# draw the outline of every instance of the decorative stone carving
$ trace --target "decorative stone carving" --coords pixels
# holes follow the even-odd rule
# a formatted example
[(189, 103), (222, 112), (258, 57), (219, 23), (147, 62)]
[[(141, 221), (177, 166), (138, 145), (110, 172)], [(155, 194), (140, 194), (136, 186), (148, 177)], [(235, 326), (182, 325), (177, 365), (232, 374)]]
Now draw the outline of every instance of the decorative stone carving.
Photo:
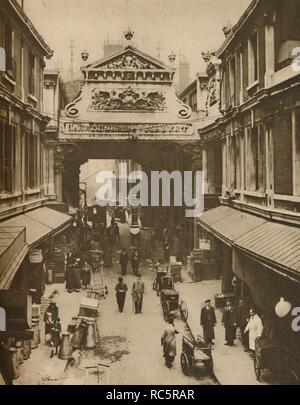
[(76, 105), (81, 99), (82, 95), (80, 93), (80, 96), (72, 102), (66, 106), (65, 112), (66, 110), (66, 115), (69, 117), (75, 118), (78, 117), (79, 113), (79, 111), (76, 107)]
[(102, 91), (98, 89), (94, 89), (92, 95), (92, 102), (89, 109), (91, 111), (132, 111), (161, 112), (166, 110), (166, 101), (165, 96), (162, 91), (152, 91), (142, 90), (142, 91), (133, 89), (129, 86), (126, 90), (122, 90)]
[(233, 25), (228, 21), (222, 28), (222, 30), (226, 38), (230, 35), (233, 29)]
[(192, 111), (190, 107), (182, 102), (180, 102), (180, 107), (178, 113), (178, 117), (180, 118), (187, 119), (191, 117)]
[(212, 57), (213, 56), (215, 56), (215, 52), (211, 51), (205, 51), (207, 52), (202, 52), (202, 57), (205, 63), (208, 63)]
[(215, 77), (211, 77), (209, 80), (208, 87), (207, 86), (208, 93), (206, 105), (206, 112), (210, 106), (212, 106), (218, 102), (217, 85), (216, 79)]
[(44, 88), (47, 89), (54, 89), (56, 85), (56, 82), (53, 80), (48, 79), (46, 80), (45, 78), (44, 83)]
[(102, 69), (115, 70), (155, 70), (159, 68), (159, 67), (135, 54), (130, 50), (124, 54), (120, 56), (110, 60), (105, 64), (99, 67)]

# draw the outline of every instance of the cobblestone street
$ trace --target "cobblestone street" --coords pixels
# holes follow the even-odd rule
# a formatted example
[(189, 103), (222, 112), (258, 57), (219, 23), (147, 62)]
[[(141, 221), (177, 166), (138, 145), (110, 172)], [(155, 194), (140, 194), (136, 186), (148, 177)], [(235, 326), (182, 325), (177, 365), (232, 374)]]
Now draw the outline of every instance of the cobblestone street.
[[(142, 314), (134, 314), (131, 297), (131, 289), (134, 279), (130, 265), (128, 267), (128, 274), (124, 277), (129, 289), (127, 296), (123, 313), (119, 313), (115, 297), (114, 288), (120, 273), (119, 266), (114, 259), (113, 267), (105, 270), (105, 279), (107, 283), (109, 293), (106, 299), (101, 302), (101, 314), (99, 322), (101, 341), (95, 351), (83, 353), (81, 357), (80, 368), (93, 363), (109, 362), (111, 365), (108, 376), (104, 371), (99, 377), (92, 373), (85, 380), (85, 373), (66, 366), (66, 361), (55, 358), (49, 359), (50, 350), (43, 342), (32, 353), (30, 360), (25, 362), (20, 370), (21, 375), (16, 384), (93, 384), (97, 383), (118, 385), (133, 384), (144, 384), (155, 385), (159, 384), (172, 385), (178, 384), (189, 385), (201, 384), (206, 385), (217, 384), (217, 382), (208, 377), (204, 369), (199, 368), (194, 376), (187, 377), (182, 373), (180, 364), (181, 342), (185, 326), (178, 316), (175, 320), (175, 324), (180, 333), (177, 337), (177, 355), (172, 369), (165, 368), (162, 354), (161, 337), (165, 325), (161, 308), (160, 301), (152, 287), (154, 276), (144, 265), (141, 270), (146, 289)], [(51, 285), (51, 291), (58, 290), (55, 300), (59, 308), (63, 329), (65, 330), (72, 317), (77, 315), (81, 298), (84, 292), (68, 294), (63, 285)], [(122, 225), (121, 230), (121, 246), (128, 244), (128, 233), (127, 225)]]

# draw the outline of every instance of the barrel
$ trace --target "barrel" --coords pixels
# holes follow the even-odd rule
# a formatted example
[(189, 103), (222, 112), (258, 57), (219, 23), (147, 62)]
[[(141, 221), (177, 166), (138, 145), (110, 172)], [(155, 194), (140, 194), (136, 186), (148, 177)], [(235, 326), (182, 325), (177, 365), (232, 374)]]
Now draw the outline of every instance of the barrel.
[(28, 360), (30, 358), (31, 352), (31, 340), (29, 339), (25, 339), (27, 340), (23, 340), (23, 356), (24, 360)]
[(82, 322), (80, 323), (72, 337), (71, 342), (71, 346), (75, 349), (81, 349), (83, 346), (84, 341), (87, 331), (88, 324), (84, 321), (80, 321)]
[(85, 335), (84, 343), (84, 347), (87, 349), (94, 349), (96, 346), (95, 334), (95, 330), (94, 321), (88, 321), (87, 332)]
[(65, 360), (69, 359), (72, 355), (73, 349), (70, 343), (70, 333), (68, 332), (63, 332), (61, 336), (61, 342), (58, 356), (59, 358), (60, 359)]
[(23, 350), (23, 346), (22, 341), (18, 341), (16, 342), (17, 356), (17, 361), (18, 365), (22, 364), (24, 361)]

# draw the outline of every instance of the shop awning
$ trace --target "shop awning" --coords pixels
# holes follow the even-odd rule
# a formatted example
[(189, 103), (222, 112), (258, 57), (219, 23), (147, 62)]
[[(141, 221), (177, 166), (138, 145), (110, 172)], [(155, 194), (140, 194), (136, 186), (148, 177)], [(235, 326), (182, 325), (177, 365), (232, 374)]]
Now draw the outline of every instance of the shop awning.
[(261, 259), (268, 264), (272, 265), (275, 263), (278, 268), (287, 269), (300, 279), (300, 228), (283, 224), (267, 221), (259, 227), (245, 234), (236, 240), (235, 243), (239, 248)]
[(249, 254), (268, 266), (275, 267), (300, 278), (300, 228), (295, 226), (278, 223), (226, 206), (221, 206), (205, 212), (198, 220), (201, 226), (226, 243)]
[(4, 289), (9, 287), (17, 270), (30, 248), (34, 247), (50, 236), (53, 236), (67, 228), (72, 220), (70, 216), (46, 207), (42, 207), (14, 217), (1, 222), (0, 225), (0, 288)]
[(266, 222), (264, 218), (259, 217), (225, 206), (220, 206), (206, 212), (197, 219), (206, 230), (211, 231), (214, 235), (228, 244), (231, 245), (236, 239)]

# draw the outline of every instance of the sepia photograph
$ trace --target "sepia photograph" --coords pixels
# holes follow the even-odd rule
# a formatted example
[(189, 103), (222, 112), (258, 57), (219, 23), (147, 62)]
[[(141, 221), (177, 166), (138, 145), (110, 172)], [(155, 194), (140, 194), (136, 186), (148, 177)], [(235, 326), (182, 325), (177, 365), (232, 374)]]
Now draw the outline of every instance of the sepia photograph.
[(300, 385), (300, 0), (0, 0), (0, 386), (98, 386), (106, 389), (103, 399), (137, 402), (147, 399), (198, 399), (200, 386), (237, 386), (269, 386)]

